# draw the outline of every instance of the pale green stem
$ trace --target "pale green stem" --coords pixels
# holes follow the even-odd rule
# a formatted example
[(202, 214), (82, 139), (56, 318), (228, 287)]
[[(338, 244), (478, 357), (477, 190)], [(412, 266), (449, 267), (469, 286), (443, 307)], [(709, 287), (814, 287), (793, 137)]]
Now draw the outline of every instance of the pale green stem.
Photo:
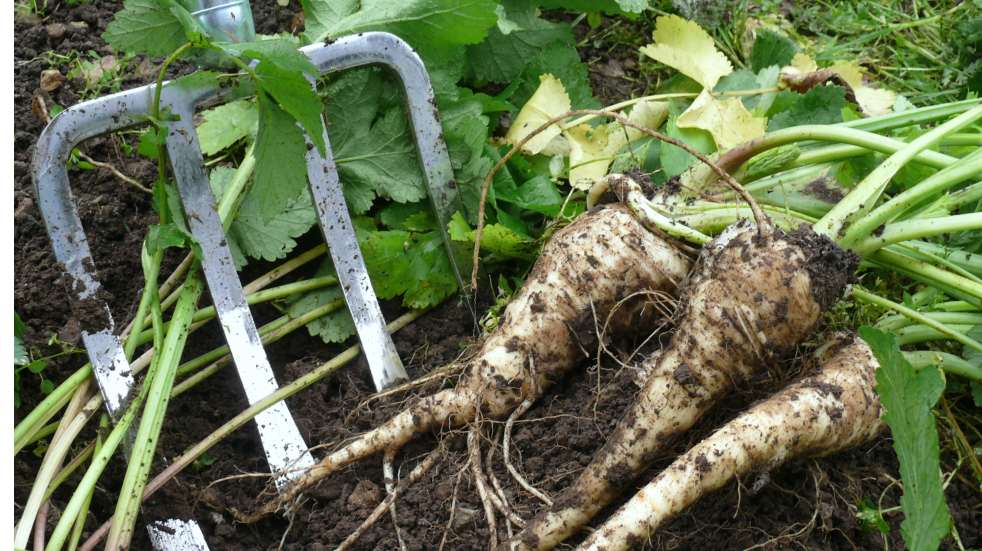
[[(924, 317), (949, 325), (978, 325), (982, 324), (982, 313), (975, 311), (969, 312), (921, 312)], [(887, 331), (895, 331), (917, 323), (906, 316), (898, 314), (886, 317), (875, 325)]]
[[(898, 329), (894, 332), (897, 336), (898, 344), (902, 346), (913, 344), (936, 341), (945, 341), (950, 340), (950, 336), (940, 331), (928, 326), (918, 324), (908, 326)], [(967, 334), (975, 325), (945, 324), (949, 330), (963, 334)]]
[[(275, 404), (296, 394), (332, 374), (358, 356), (361, 350), (360, 345), (353, 345), (332, 359), (253, 404), (220, 427), (171, 463), (148, 484), (143, 495), (144, 500), (150, 497), (167, 482), (191, 464), (212, 447), (233, 432), (252, 420), (255, 416)], [(386, 327), (389, 333), (393, 333), (408, 325), (429, 309), (411, 311), (390, 322)], [(104, 524), (84, 543), (82, 549), (93, 549), (104, 536), (108, 528), (108, 524)]]
[[(75, 551), (79, 542), (85, 526), (90, 505), (95, 492), (95, 485), (88, 489), (87, 495), (77, 516), (77, 519), (69, 539), (68, 546), (68, 551)], [(102, 449), (104, 432), (108, 429), (109, 423), (108, 415), (103, 414), (100, 420), (100, 428), (95, 441), (93, 455), (98, 455)]]
[(868, 175), (842, 200), (817, 223), (813, 227), (815, 232), (837, 240), (841, 237), (840, 232), (846, 223), (865, 215), (875, 207), (875, 203), (894, 175), (919, 153), (932, 145), (948, 134), (959, 130), (982, 118), (982, 104), (942, 124), (917, 138), (882, 162)]
[(933, 174), (914, 186), (892, 197), (861, 219), (856, 220), (848, 229), (842, 241), (844, 247), (856, 243), (868, 236), (879, 227), (932, 196), (956, 185), (968, 178), (977, 177), (982, 171), (982, 149), (968, 157), (960, 160), (952, 165)]
[(982, 212), (960, 215), (956, 215), (939, 218), (916, 219), (887, 224), (879, 235), (868, 238), (850, 247), (862, 257), (885, 246), (909, 240), (917, 239), (950, 233), (982, 229)]
[(203, 290), (203, 285), (199, 277), (194, 274), (187, 279), (171, 320), (171, 326), (160, 349), (159, 362), (156, 374), (150, 383), (150, 389), (118, 500), (107, 544), (108, 549), (125, 549), (129, 547), (143, 491), (152, 465), (157, 443), (164, 419), (178, 365), (188, 334), (195, 305)]
[(932, 328), (969, 347), (982, 352), (982, 344), (975, 340), (959, 332), (953, 330), (942, 323), (936, 321), (906, 306), (894, 302), (869, 292), (858, 286), (854, 286), (851, 291), (853, 296), (862, 301), (884, 308), (891, 309), (916, 321), (924, 325)]
[(982, 284), (919, 260), (908, 257), (886, 248), (878, 250), (867, 258), (889, 268), (905, 274), (914, 279), (930, 285), (937, 286), (950, 296), (962, 299), (982, 307)]
[(972, 364), (953, 354), (935, 351), (914, 351), (912, 352), (904, 352), (904, 356), (914, 369), (920, 369), (930, 366), (936, 366), (948, 373), (958, 375), (977, 382), (982, 383), (982, 367)]

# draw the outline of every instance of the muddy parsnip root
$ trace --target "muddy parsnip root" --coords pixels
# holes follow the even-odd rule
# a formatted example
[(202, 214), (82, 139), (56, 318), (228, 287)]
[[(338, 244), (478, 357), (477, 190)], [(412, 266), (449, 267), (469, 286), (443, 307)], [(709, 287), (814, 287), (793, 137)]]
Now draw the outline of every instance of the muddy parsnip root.
[[(291, 501), (304, 489), (350, 463), (386, 450), (398, 449), (416, 435), (448, 425), (457, 427), (474, 419), (479, 408), (483, 417), (504, 418), (526, 399), (538, 397), (596, 347), (596, 326), (603, 323), (618, 300), (634, 293), (655, 290), (673, 293), (690, 268), (689, 258), (644, 228), (624, 205), (613, 205), (592, 209), (555, 234), (545, 247), (523, 286), (506, 309), (498, 328), (487, 338), (477, 356), (470, 362), (456, 387), (425, 397), (378, 427), (352, 440), (303, 474), (288, 490), (262, 507), (256, 514), (239, 517), (247, 522), (274, 511)], [(618, 308), (611, 323), (614, 331), (638, 330), (640, 324), (637, 317), (653, 310), (639, 303)]]
[(839, 299), (857, 264), (854, 256), (804, 226), (788, 234), (776, 229), (762, 231), (745, 221), (732, 226), (704, 247), (695, 269), (680, 292), (681, 308), (675, 332), (668, 346), (649, 358), (643, 368), (649, 373), (637, 400), (579, 478), (556, 499), (553, 507), (538, 514), (512, 541), (502, 545), (502, 549), (550, 549), (580, 529), (639, 475), (657, 452), (695, 424), (719, 399), (773, 363), (811, 333), (824, 310)]
[(878, 364), (866, 343), (855, 334), (838, 334), (817, 355), (818, 370), (746, 411), (691, 449), (658, 475), (613, 515), (580, 546), (579, 550), (612, 551), (638, 548), (664, 523), (704, 496), (734, 479), (752, 472), (770, 470), (790, 459), (801, 456), (831, 454), (870, 440), (881, 430), (881, 406), (875, 391), (875, 374)]

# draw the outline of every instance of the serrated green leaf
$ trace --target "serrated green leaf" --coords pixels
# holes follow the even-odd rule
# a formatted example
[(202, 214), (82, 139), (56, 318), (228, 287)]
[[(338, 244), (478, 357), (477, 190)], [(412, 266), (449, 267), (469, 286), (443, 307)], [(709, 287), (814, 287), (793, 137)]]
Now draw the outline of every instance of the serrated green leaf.
[(170, 247), (183, 247), (187, 241), (187, 234), (176, 225), (172, 223), (166, 224), (154, 224), (150, 226), (146, 239), (146, 245), (148, 254), (153, 255), (159, 250), (166, 249)]
[[(509, 258), (529, 258), (535, 254), (535, 241), (519, 234), (502, 224), (489, 224), (484, 226), (481, 238), (481, 251), (497, 254)], [(476, 230), (471, 229), (467, 222), (460, 213), (455, 213), (448, 226), (448, 232), (452, 240), (473, 244), (476, 237)]]
[(256, 133), (259, 115), (256, 103), (249, 100), (236, 100), (202, 112), (203, 122), (196, 128), (202, 153), (206, 155), (213, 155), (229, 147), (244, 138)]
[[(310, 322), (306, 325), (309, 335), (319, 337), (326, 343), (337, 343), (342, 342), (354, 335), (356, 330), (349, 312), (343, 305), (335, 311)], [(290, 303), (287, 309), (287, 314), (293, 318), (299, 317), (314, 309), (344, 298), (340, 286), (334, 285), (305, 293)], [(336, 275), (329, 257), (323, 262), (315, 273), (314, 277), (332, 276)]]
[(498, 26), (490, 30), (488, 38), (480, 43), (467, 48), (468, 78), (478, 83), (494, 82), (499, 83), (511, 82), (521, 74), (529, 60), (535, 57), (545, 48), (555, 43), (564, 44), (571, 48), (575, 48), (572, 32), (567, 24), (549, 22), (539, 17), (533, 3), (527, 0), (509, 0), (500, 4), (498, 12)]
[(218, 45), (228, 54), (259, 61), (254, 70), (257, 85), (285, 111), (301, 124), (312, 142), (322, 154), (326, 154), (326, 147), (323, 137), (322, 105), (316, 93), (304, 76), (319, 74), (308, 58), (299, 51), (293, 41), (286, 39), (273, 39), (239, 44), (225, 43)]
[(159, 150), (160, 146), (164, 145), (166, 138), (166, 131), (163, 132), (155, 126), (150, 126), (140, 133), (137, 149), (138, 154), (154, 160), (158, 160)]
[(902, 537), (911, 551), (932, 551), (937, 549), (941, 540), (950, 532), (951, 520), (945, 501), (939, 462), (939, 442), (935, 419), (932, 410), (944, 390), (945, 383), (940, 370), (934, 365), (915, 371), (901, 352), (894, 335), (864, 325), (860, 330), (860, 334), (870, 347), (880, 365), (876, 373), (877, 391), (884, 409), (883, 420), (889, 425), (893, 438), (893, 445), (899, 460), (903, 491), (901, 503), (905, 518), (901, 526)]
[(362, 0), (360, 10), (330, 25), (316, 40), (321, 40), (327, 36), (335, 38), (343, 35), (375, 30), (386, 30), (400, 36), (425, 42), (437, 42), (451, 44), (475, 44), (485, 39), (488, 29), (496, 23), (495, 4), (492, 0), (407, 0), (396, 2), (385, 0)]
[(376, 294), (381, 298), (391, 298), (403, 294), (403, 304), (413, 308), (422, 308), (436, 304), (457, 290), (457, 284), (440, 233), (436, 231), (419, 233), (395, 230), (391, 231), (359, 231), (359, 241)]
[(295, 123), (293, 118), (285, 112), (262, 91), (258, 96), (259, 100), (259, 121), (255, 149), (256, 164), (253, 187), (249, 194), (257, 206), (262, 219), (271, 220), (285, 209), (288, 203), (297, 198), (301, 191), (307, 188), (306, 165), (303, 161), (306, 149), (302, 131)]
[(331, 26), (357, 11), (361, 0), (301, 0), (304, 16), (304, 34), (308, 37), (314, 37), (323, 36)]
[(789, 64), (798, 50), (797, 45), (788, 37), (768, 29), (759, 30), (751, 52), (750, 59), (751, 68), (755, 72), (774, 65), (781, 67)]
[(186, 39), (182, 23), (170, 10), (169, 2), (162, 2), (158, 0), (126, 0), (121, 11), (117, 12), (112, 21), (107, 25), (106, 30), (102, 35), (103, 40), (115, 49), (132, 54), (146, 54), (152, 56), (163, 56), (171, 53), (183, 44)]
[(264, 207), (259, 196), (250, 193), (246, 195), (239, 209), (238, 214), (229, 229), (229, 233), (243, 254), (249, 257), (269, 261), (277, 260), (283, 258), (297, 246), (295, 239), (308, 232), (317, 222), (317, 216), (309, 191), (303, 188), (297, 196), (291, 199), (271, 218), (265, 218)]
[(384, 107), (389, 101), (383, 99), (385, 80), (381, 72), (374, 69), (347, 72), (328, 86), (326, 113), (331, 126), (331, 141), (349, 207), (356, 214), (364, 213), (369, 209), (376, 194), (387, 197), (399, 202), (415, 202), (426, 196), (425, 187), (417, 159), (415, 144), (402, 106), (392, 102), (391, 107)]
[(771, 116), (768, 125), (768, 132), (784, 128), (809, 124), (832, 124), (842, 121), (841, 109), (846, 105), (845, 92), (840, 86), (816, 86), (800, 97), (788, 108)]

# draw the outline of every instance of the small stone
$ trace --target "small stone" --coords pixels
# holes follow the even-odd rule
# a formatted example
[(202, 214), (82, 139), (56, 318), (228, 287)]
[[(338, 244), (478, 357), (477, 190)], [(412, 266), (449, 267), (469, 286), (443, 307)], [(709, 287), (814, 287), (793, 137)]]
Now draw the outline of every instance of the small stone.
[(89, 30), (89, 24), (83, 21), (73, 21), (69, 23), (69, 27), (75, 31), (79, 32), (83, 32)]
[(57, 69), (50, 69), (42, 71), (40, 78), (40, 88), (46, 92), (52, 92), (58, 89), (66, 80), (64, 75)]
[(46, 26), (46, 32), (49, 38), (56, 40), (60, 39), (66, 34), (67, 28), (65, 24), (61, 23), (53, 23)]

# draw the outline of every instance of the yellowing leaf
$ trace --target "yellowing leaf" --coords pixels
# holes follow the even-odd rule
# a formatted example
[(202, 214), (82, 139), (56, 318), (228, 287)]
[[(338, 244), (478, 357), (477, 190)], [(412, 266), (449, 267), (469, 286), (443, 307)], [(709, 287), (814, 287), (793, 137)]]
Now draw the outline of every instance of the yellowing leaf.
[(730, 74), (733, 70), (729, 60), (716, 49), (713, 39), (697, 24), (674, 15), (659, 17), (656, 21), (656, 27), (653, 35), (655, 43), (642, 47), (639, 51), (653, 59), (672, 67), (701, 84), (708, 89), (712, 89), (722, 76)]
[(798, 52), (793, 56), (790, 66), (802, 73), (807, 73), (816, 71), (818, 68), (817, 63), (808, 55), (802, 52)]
[[(592, 128), (586, 123), (566, 130), (564, 136), (569, 145), (570, 168), (569, 179), (571, 186), (578, 189), (588, 189), (597, 180), (605, 176), (618, 151), (627, 144), (643, 136), (642, 131), (629, 127), (625, 127), (616, 122)], [(668, 106), (665, 102), (645, 101), (634, 106), (627, 120), (646, 128), (656, 129), (664, 122), (668, 112)]]
[[(540, 85), (516, 117), (504, 140), (513, 145), (517, 144), (548, 120), (570, 110), (571, 102), (562, 83), (551, 74), (540, 75)], [(529, 140), (521, 149), (530, 154), (538, 154), (555, 138), (560, 135), (561, 130), (558, 124), (554, 124)]]
[(676, 123), (679, 128), (698, 128), (708, 131), (713, 137), (719, 149), (724, 150), (763, 135), (766, 131), (767, 119), (763, 117), (755, 117), (747, 110), (739, 98), (732, 98), (721, 101), (713, 97), (709, 90), (704, 90), (687, 110), (678, 117)]
[(864, 113), (870, 116), (886, 114), (891, 111), (896, 99), (896, 94), (889, 90), (870, 87), (865, 84), (863, 71), (856, 61), (839, 61), (828, 68), (837, 74), (852, 88), (857, 102)]
[(582, 124), (566, 130), (565, 134), (570, 146), (569, 169), (569, 181), (571, 186), (577, 189), (589, 189), (595, 181), (606, 175), (607, 170), (613, 159), (613, 154), (610, 150), (609, 143), (610, 134), (608, 125), (603, 125), (593, 128), (586, 124)]

